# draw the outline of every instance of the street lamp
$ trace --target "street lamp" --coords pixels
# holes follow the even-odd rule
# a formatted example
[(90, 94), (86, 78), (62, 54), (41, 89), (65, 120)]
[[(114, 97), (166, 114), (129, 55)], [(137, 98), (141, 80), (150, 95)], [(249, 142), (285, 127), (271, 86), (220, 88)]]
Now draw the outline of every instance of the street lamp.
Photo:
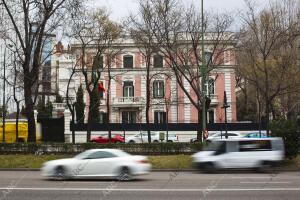
[[(230, 107), (227, 102), (226, 91), (224, 91), (224, 96), (223, 107), (220, 107), (225, 110), (225, 127), (226, 125), (225, 130), (225, 138), (228, 139), (227, 126), (227, 108)], [(221, 137), (222, 139), (222, 135), (221, 133)]]

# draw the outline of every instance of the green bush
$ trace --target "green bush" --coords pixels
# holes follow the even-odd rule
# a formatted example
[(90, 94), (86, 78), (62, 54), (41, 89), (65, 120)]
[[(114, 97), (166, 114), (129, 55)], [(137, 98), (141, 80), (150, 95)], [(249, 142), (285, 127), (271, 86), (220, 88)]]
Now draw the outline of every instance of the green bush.
[(285, 153), (286, 157), (290, 159), (294, 158), (298, 155), (299, 151), (300, 139), (299, 141), (300, 133), (300, 129), (299, 122), (295, 119), (291, 119), (293, 120), (284, 120), (272, 121), (270, 125), (270, 126), (272, 137), (282, 137), (284, 141), (285, 145)]
[(10, 154), (14, 153), (27, 154), (33, 154), (41, 152), (44, 154), (77, 154), (86, 150), (100, 148), (98, 149), (107, 148), (121, 149), (127, 152), (132, 154), (149, 155), (154, 155), (187, 154), (191, 154), (201, 150), (203, 145), (200, 143), (156, 143), (128, 144), (123, 144), (125, 143), (117, 144), (112, 144), (82, 143), (74, 144), (68, 143), (0, 143), (0, 154)]

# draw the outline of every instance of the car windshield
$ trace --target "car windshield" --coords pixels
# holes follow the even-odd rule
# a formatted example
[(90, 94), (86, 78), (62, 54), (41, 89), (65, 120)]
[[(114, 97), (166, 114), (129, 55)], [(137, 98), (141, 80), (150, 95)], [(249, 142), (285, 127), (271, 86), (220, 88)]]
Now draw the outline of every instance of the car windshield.
[(206, 151), (217, 151), (219, 148), (224, 142), (225, 141), (212, 141), (212, 142), (205, 146), (204, 146), (203, 150)]

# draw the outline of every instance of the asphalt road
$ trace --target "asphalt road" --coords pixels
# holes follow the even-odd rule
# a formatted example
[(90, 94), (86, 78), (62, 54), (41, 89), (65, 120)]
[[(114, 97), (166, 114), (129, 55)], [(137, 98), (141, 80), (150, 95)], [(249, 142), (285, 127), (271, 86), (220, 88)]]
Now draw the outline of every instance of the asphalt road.
[(57, 181), (48, 180), (40, 176), (40, 172), (36, 171), (0, 171), (0, 200), (30, 200), (34, 199), (53, 200), (74, 200), (92, 199), (103, 200), (115, 199), (130, 200), (155, 199), (172, 200), (193, 199), (197, 200), (212, 199), (262, 199), (266, 200), (285, 199), (300, 199), (300, 172), (285, 172), (268, 174), (244, 172), (237, 172), (213, 174), (204, 174), (192, 172), (182, 172), (178, 171), (170, 172), (153, 172), (148, 175), (141, 176), (132, 181), (126, 182), (119, 182), (112, 179), (100, 179)]

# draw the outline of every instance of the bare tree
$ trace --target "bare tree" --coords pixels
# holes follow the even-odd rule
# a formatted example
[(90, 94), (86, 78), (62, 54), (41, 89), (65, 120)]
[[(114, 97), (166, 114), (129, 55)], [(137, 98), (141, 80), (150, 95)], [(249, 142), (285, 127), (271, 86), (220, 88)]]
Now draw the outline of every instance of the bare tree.
[(239, 41), (240, 55), (244, 57), (243, 63), (239, 63), (243, 74), (243, 78), (256, 87), (257, 89), (258, 96), (261, 96), (265, 106), (265, 111), (267, 130), (267, 135), (269, 135), (269, 119), (272, 105), (278, 96), (297, 91), (299, 88), (299, 81), (298, 77), (300, 72), (299, 68), (296, 64), (295, 55), (296, 46), (294, 44), (298, 36), (299, 26), (298, 16), (299, 12), (298, 8), (293, 0), (288, 0), (284, 1), (270, 2), (270, 6), (260, 11), (251, 1), (247, 1), (248, 12), (242, 17), (243, 21), (243, 27), (239, 34)]
[[(93, 92), (99, 88), (92, 85), (98, 82), (104, 69), (100, 65), (101, 61), (108, 50), (119, 37), (119, 32), (120, 26), (116, 24), (109, 20), (109, 16), (105, 9), (101, 9), (94, 11), (91, 15), (84, 12), (80, 15), (74, 21), (74, 30), (77, 43), (73, 46), (77, 52), (77, 59), (80, 59), (80, 70), (84, 77), (85, 88), (88, 93), (90, 99), (91, 99)], [(91, 111), (94, 109), (100, 109), (90, 103), (89, 106), (88, 118), (87, 135), (87, 142), (90, 141), (91, 135), (91, 126), (93, 120), (91, 116)]]
[[(204, 105), (203, 97), (210, 95), (206, 88), (200, 86), (201, 80), (205, 83), (210, 74), (214, 74), (216, 69), (223, 63), (223, 56), (225, 51), (232, 50), (235, 44), (234, 35), (228, 31), (232, 23), (232, 17), (228, 14), (210, 14), (206, 13), (205, 22), (205, 57), (206, 73), (205, 77), (200, 71), (202, 64), (201, 54), (202, 28), (202, 16), (192, 4), (187, 10), (176, 0), (150, 0), (145, 3), (150, 17), (147, 24), (151, 29), (152, 38), (158, 47), (158, 51), (164, 56), (168, 66), (170, 67), (175, 75), (178, 85), (198, 111), (198, 124), (201, 125), (201, 112)], [(184, 84), (185, 80), (191, 88), (192, 92), (187, 89)], [(201, 126), (198, 129), (198, 139), (201, 140)]]
[[(17, 54), (18, 60), (20, 60), (22, 66), (22, 70), (24, 74), (24, 92), (26, 109), (26, 113), (28, 121), (28, 142), (36, 142), (34, 111), (34, 100), (32, 99), (34, 87), (36, 87), (39, 74), (39, 70), (41, 65), (42, 51), (42, 47), (43, 41), (47, 38), (46, 33), (49, 34), (53, 32), (57, 27), (63, 23), (70, 12), (76, 10), (77, 7), (80, 7), (80, 0), (53, 0), (49, 1), (29, 0), (1, 0), (1, 9), (4, 9), (9, 19), (9, 30), (10, 30), (6, 36), (10, 42), (16, 46), (17, 42), (19, 47)], [(17, 41), (15, 40), (15, 36), (17, 37)]]

